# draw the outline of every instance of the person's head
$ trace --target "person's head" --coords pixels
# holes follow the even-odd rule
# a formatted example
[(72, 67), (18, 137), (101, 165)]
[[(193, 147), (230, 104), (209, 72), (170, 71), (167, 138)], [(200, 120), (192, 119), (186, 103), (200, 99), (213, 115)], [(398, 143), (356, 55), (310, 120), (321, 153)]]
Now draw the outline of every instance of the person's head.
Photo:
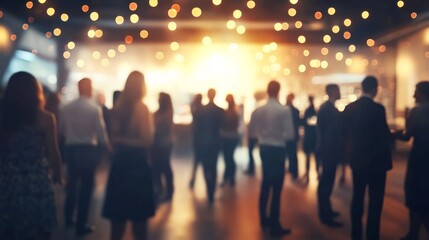
[(192, 102), (193, 105), (201, 105), (202, 103), (202, 94), (196, 94), (193, 99)]
[(308, 100), (310, 104), (310, 105), (314, 105), (314, 96), (310, 95), (308, 96)]
[(100, 92), (100, 93), (97, 94), (97, 103), (102, 106), (105, 105), (106, 99), (105, 95), (104, 94)]
[(371, 96), (374, 97), (377, 95), (378, 87), (378, 83), (377, 79), (373, 76), (369, 76), (365, 77), (361, 84), (362, 89), (363, 93)]
[(159, 107), (159, 111), (168, 111), (168, 110), (172, 111), (173, 107), (172, 105), (172, 101), (170, 95), (164, 92), (160, 92), (159, 95), (158, 99)]
[(286, 98), (286, 104), (288, 105), (292, 105), (293, 101), (295, 97), (296, 96), (292, 93), (289, 93)]
[(45, 100), (42, 87), (33, 75), (27, 72), (16, 72), (9, 79), (9, 81), (3, 95), (0, 115), (1, 117), (1, 129), (7, 131), (15, 131), (26, 125), (33, 126), (36, 122), (37, 113), (40, 109), (44, 108)]
[(325, 89), (326, 93), (328, 96), (330, 101), (335, 101), (341, 98), (339, 86), (336, 84), (328, 84)]
[(235, 103), (234, 96), (231, 94), (227, 94), (226, 99), (225, 99), (228, 104), (228, 108), (234, 108), (236, 104)]
[(420, 103), (429, 102), (429, 81), (424, 81), (417, 83), (415, 91), (414, 96), (416, 103)]
[(121, 102), (129, 104), (130, 103), (134, 103), (140, 101), (145, 97), (146, 93), (146, 87), (144, 75), (140, 72), (138, 71), (134, 71), (129, 74), (129, 75), (127, 79), (123, 90), (120, 95), (119, 99)]
[(90, 98), (92, 95), (92, 81), (88, 78), (83, 78), (78, 82), (78, 86), (79, 94), (80, 96)]
[(280, 89), (280, 85), (278, 81), (273, 80), (271, 81), (270, 81), (267, 88), (267, 92), (268, 96), (274, 98), (278, 98), (279, 93)]
[(216, 95), (216, 90), (212, 88), (210, 88), (207, 93), (208, 98), (211, 103), (214, 99)]
[(121, 96), (121, 91), (117, 90), (116, 89), (113, 93), (113, 105), (116, 103), (119, 98), (120, 94)]

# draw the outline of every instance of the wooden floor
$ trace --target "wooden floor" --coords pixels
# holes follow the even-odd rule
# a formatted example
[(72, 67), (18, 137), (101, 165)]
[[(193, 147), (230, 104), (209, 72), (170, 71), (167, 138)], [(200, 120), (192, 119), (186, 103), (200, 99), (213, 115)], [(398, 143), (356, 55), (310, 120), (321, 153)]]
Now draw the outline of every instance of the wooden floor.
[[(214, 206), (207, 204), (201, 167), (198, 171), (196, 185), (193, 191), (188, 188), (188, 184), (191, 168), (191, 154), (173, 154), (173, 167), (176, 192), (171, 203), (160, 205), (156, 212), (156, 216), (150, 220), (149, 231), (150, 239), (160, 240), (181, 239), (186, 240), (243, 239), (247, 240), (270, 239), (269, 234), (260, 229), (257, 209), (260, 184), (260, 162), (257, 150), (255, 150), (258, 169), (256, 176), (252, 177), (243, 174), (247, 161), (246, 148), (239, 148), (236, 152), (236, 159), (238, 166), (237, 183), (234, 188), (229, 187), (217, 188)], [(352, 186), (349, 171), (346, 185), (336, 184), (332, 198), (334, 208), (342, 214), (339, 219), (344, 223), (344, 227), (337, 229), (332, 229), (320, 224), (318, 220), (316, 196), (317, 179), (313, 170), (308, 186), (291, 182), (290, 175), (286, 176), (282, 194), (281, 211), (281, 221), (284, 226), (292, 229), (292, 234), (282, 239), (317, 240), (334, 240), (349, 239), (350, 226), (349, 213)], [(406, 160), (406, 150), (400, 149), (395, 153), (394, 168), (388, 174), (386, 193), (382, 218), (381, 235), (382, 239), (398, 239), (405, 234), (408, 226), (407, 211), (403, 203), (404, 199), (403, 184)], [(108, 164), (101, 164), (96, 176), (96, 188), (94, 192), (90, 217), (90, 223), (96, 227), (95, 232), (80, 239), (89, 240), (100, 240), (109, 239), (109, 222), (100, 216), (108, 170)], [(62, 212), (64, 197), (64, 190), (57, 187), (56, 192), (58, 207), (59, 225), (52, 239), (64, 240), (75, 239), (73, 229), (67, 230), (63, 227)], [(223, 158), (219, 157), (218, 174), (222, 176), (224, 167)], [(304, 156), (299, 152), (301, 174), (304, 169)], [(124, 240), (133, 240), (129, 226)], [(429, 239), (424, 232), (421, 239)]]

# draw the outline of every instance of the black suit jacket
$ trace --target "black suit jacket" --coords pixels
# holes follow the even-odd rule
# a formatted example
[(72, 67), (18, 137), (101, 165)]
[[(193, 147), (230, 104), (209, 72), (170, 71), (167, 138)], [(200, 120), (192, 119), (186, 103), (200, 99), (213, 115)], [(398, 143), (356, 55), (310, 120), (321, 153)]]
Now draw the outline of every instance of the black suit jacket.
[(392, 160), (390, 142), (390, 132), (386, 120), (385, 108), (368, 97), (363, 97), (345, 107), (344, 114), (346, 129), (346, 133), (348, 145), (348, 155), (350, 162), (351, 168), (358, 171), (377, 172), (390, 170), (392, 167)]
[(195, 117), (195, 124), (197, 127), (195, 137), (196, 144), (209, 145), (217, 145), (221, 143), (220, 132), (221, 125), (224, 118), (224, 110), (216, 105), (212, 102), (209, 102), (208, 104), (202, 107), (196, 112)]

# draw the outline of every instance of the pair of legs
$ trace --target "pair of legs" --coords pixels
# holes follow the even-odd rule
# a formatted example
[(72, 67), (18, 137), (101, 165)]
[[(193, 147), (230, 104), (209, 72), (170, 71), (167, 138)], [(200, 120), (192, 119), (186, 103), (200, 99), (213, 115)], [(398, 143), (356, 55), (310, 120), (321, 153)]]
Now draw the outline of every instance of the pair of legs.
[(248, 153), (249, 159), (248, 166), (246, 172), (247, 174), (252, 175), (255, 173), (255, 163), (253, 153), (253, 151), (256, 146), (257, 142), (257, 138), (248, 137)]
[(429, 234), (429, 216), (425, 216), (421, 214), (417, 211), (415, 210), (409, 209), (409, 230), (407, 234), (402, 240), (418, 240), (421, 226), (422, 224), (426, 230), (427, 234)]
[[(260, 145), (260, 155), (262, 162), (262, 180), (259, 204), (260, 222), (262, 226), (269, 226), (273, 229), (281, 229), (280, 218), (280, 205), (281, 193), (283, 186), (285, 168), (284, 170), (285, 153), (285, 149), (282, 147), (277, 147)], [(270, 205), (269, 213), (267, 216), (267, 206)], [(269, 205), (268, 202), (271, 191), (271, 201)]]
[(353, 170), (352, 174), (353, 180), (353, 194), (351, 206), (352, 240), (358, 240), (362, 239), (362, 219), (364, 207), (365, 190), (368, 186), (369, 194), (369, 204), (366, 227), (366, 239), (377, 240), (379, 239), (380, 223), (383, 203), (385, 190), (386, 176), (386, 172), (382, 171), (378, 172), (374, 172)]
[(198, 147), (201, 149), (201, 160), (203, 165), (204, 175), (209, 203), (213, 203), (216, 186), (217, 178), (217, 161), (220, 149), (220, 146), (216, 144), (212, 144), (214, 145), (203, 145)]
[(297, 141), (287, 141), (286, 146), (287, 157), (289, 162), (289, 165), (288, 172), (292, 173), (291, 174), (293, 179), (296, 180), (298, 177), (298, 167), (297, 148)]
[(223, 144), (222, 148), (225, 164), (225, 170), (223, 178), (223, 184), (230, 184), (231, 186), (235, 185), (236, 165), (234, 158), (234, 154), (236, 147), (238, 143), (238, 138), (224, 138), (223, 140)]
[(201, 147), (198, 145), (194, 143), (193, 150), (194, 154), (192, 171), (191, 176), (190, 183), (189, 181), (189, 186), (192, 190), (193, 189), (195, 182), (196, 173), (198, 166), (201, 162), (202, 165), (201, 156), (202, 152), (201, 151)]
[(156, 191), (158, 197), (162, 197), (167, 199), (171, 199), (173, 195), (174, 189), (173, 178), (173, 174), (171, 166), (170, 159), (172, 148), (172, 144), (165, 145), (159, 144), (155, 144), (151, 149), (153, 172), (154, 183)]
[[(334, 211), (333, 211), (330, 198), (332, 193), (335, 180), (337, 166), (336, 162), (329, 159), (322, 159), (322, 163), (323, 171), (322, 171), (317, 191), (319, 211), (319, 216), (320, 220), (324, 223), (331, 224), (333, 223)], [(333, 162), (328, 162), (331, 160)]]
[[(132, 224), (133, 235), (135, 240), (144, 240), (148, 239), (147, 232), (147, 221), (133, 221)], [(124, 234), (126, 226), (126, 221), (111, 221), (111, 240), (121, 240)]]
[(311, 155), (313, 155), (316, 163), (316, 172), (319, 179), (320, 175), (320, 162), (319, 157), (317, 157), (315, 153), (310, 151), (306, 151), (308, 152), (305, 152), (306, 158), (306, 171), (304, 177), (307, 181), (308, 183), (310, 168)]
[[(65, 223), (69, 226), (73, 224), (73, 216), (77, 204), (77, 209), (76, 232), (80, 231), (86, 228), (90, 203), (94, 185), (94, 176), (98, 159), (98, 148), (90, 145), (70, 145), (65, 147), (65, 158), (68, 172), (68, 176), (66, 188), (66, 197), (64, 209)], [(79, 182), (81, 186), (78, 186)]]

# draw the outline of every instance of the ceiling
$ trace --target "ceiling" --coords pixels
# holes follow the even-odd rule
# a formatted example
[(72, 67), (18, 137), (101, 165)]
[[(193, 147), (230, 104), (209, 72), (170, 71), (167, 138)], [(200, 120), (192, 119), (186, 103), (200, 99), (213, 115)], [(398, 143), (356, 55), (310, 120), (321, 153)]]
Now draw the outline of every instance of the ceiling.
[[(94, 41), (88, 37), (88, 31), (98, 29), (103, 31), (103, 36), (99, 38), (105, 41), (125, 41), (126, 36), (131, 36), (134, 42), (150, 41), (154, 42), (189, 41), (200, 41), (206, 35), (217, 41), (234, 41), (238, 39), (249, 42), (272, 42), (297, 43), (300, 36), (305, 37), (305, 41), (301, 38), (301, 43), (312, 44), (325, 44), (329, 43), (344, 44), (366, 44), (367, 39), (376, 38), (386, 33), (412, 23), (425, 20), (429, 7), (427, 0), (354, 0), (257, 0), (250, 1), (246, 0), (157, 0), (84, 0), (32, 0), (31, 8), (27, 7), (28, 0), (2, 0), (0, 4), (0, 9), (12, 14), (26, 22), (44, 32), (51, 32), (56, 28), (62, 29), (58, 38), (67, 41)], [(199, 8), (203, 14), (197, 18), (191, 13), (193, 8)], [(129, 18), (131, 14), (138, 14), (139, 20), (135, 23), (131, 23)], [(117, 16), (122, 16), (126, 20), (120, 26), (115, 20)], [(99, 18), (93, 22), (90, 18), (92, 12), (98, 12)], [(169, 17), (168, 13), (171, 8), (176, 9), (177, 15)], [(47, 9), (52, 7), (56, 12), (50, 17), (47, 13)], [(141, 30), (147, 30), (148, 37), (140, 37)], [(62, 21), (61, 16), (65, 12), (68, 16), (68, 21)], [(241, 11), (241, 17), (232, 15), (236, 9)], [(226, 23), (231, 20), (236, 23), (228, 29)], [(177, 26), (175, 30), (168, 30), (169, 23)], [(368, 11), (369, 17), (364, 19), (362, 15), (363, 11)], [(137, 9), (133, 11), (129, 9), (135, 1)], [(344, 19), (350, 19), (351, 25), (345, 26)], [(335, 13), (328, 14), (329, 8), (335, 8)], [(338, 33), (333, 33), (333, 26), (338, 26)], [(85, 12), (81, 6), (88, 5), (89, 10)], [(239, 28), (245, 29), (245, 33), (239, 33)], [(220, 1), (220, 5), (215, 5), (216, 1)], [(254, 2), (256, 7), (251, 8)]]

